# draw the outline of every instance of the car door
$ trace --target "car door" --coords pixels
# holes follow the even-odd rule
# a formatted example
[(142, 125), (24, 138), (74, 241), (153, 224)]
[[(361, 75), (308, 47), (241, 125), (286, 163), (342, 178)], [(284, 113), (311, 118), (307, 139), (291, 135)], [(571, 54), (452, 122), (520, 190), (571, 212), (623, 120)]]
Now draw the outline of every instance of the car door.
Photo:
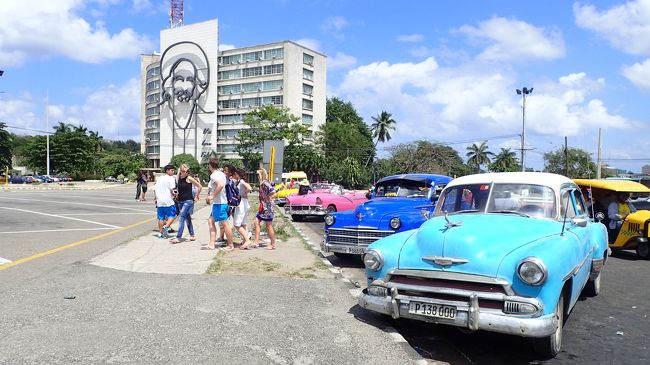
[(577, 252), (577, 259), (571, 272), (573, 280), (571, 303), (575, 303), (579, 297), (591, 271), (591, 259), (593, 256), (593, 245), (591, 242), (591, 224), (582, 193), (580, 189), (570, 188), (562, 191), (561, 213), (566, 219), (565, 228), (568, 234), (573, 236), (573, 243), (575, 252)]

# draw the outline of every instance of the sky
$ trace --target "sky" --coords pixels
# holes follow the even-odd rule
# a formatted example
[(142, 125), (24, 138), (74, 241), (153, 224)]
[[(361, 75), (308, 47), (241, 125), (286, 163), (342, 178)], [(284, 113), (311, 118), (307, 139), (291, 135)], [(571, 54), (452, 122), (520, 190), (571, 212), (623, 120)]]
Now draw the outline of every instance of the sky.
[[(650, 116), (648, 110), (650, 95), (650, 0), (616, 1), (578, 1), (560, 0), (532, 1), (480, 0), (446, 1), (410, 0), (250, 0), (244, 3), (233, 1), (185, 0), (185, 25), (217, 18), (219, 22), (219, 42), (222, 50), (286, 40), (291, 40), (327, 55), (327, 95), (351, 102), (368, 125), (384, 110), (398, 123), (390, 141), (379, 145), (380, 155), (396, 144), (420, 140), (450, 144), (465, 158), (467, 145), (486, 141), (492, 153), (508, 147), (519, 154), (522, 129), (522, 98), (515, 89), (534, 88), (526, 98), (526, 166), (543, 170), (543, 154), (563, 147), (566, 138), (570, 147), (582, 148), (597, 158), (599, 128), (602, 129), (602, 157), (605, 164), (635, 172), (650, 164)], [(105, 139), (140, 140), (140, 54), (159, 52), (159, 31), (169, 27), (169, 0), (3, 0), (0, 9), (0, 88), (0, 121), (14, 127), (43, 130), (61, 121), (78, 124), (99, 132)], [(11, 128), (14, 133), (38, 134)]]

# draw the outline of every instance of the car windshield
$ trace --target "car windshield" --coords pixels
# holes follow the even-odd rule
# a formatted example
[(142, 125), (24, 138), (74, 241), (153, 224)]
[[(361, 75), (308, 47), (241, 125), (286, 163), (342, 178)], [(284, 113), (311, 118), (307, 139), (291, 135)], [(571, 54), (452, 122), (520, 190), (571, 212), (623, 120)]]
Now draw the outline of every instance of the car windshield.
[(528, 217), (556, 218), (556, 210), (555, 194), (553, 189), (542, 185), (518, 183), (501, 183), (499, 184), (482, 184), (460, 185), (447, 188), (443, 193), (438, 204), (437, 215), (448, 213), (488, 213), (515, 214)]
[(427, 197), (430, 188), (425, 181), (420, 181), (404, 179), (395, 179), (381, 182), (376, 186), (374, 195), (377, 197)]

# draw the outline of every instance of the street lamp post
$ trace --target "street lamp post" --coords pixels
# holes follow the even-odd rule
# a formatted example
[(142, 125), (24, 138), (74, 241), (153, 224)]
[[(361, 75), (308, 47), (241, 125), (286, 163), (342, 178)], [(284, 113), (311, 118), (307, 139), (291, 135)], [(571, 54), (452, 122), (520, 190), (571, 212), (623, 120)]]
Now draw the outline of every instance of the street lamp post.
[(521, 144), (521, 171), (525, 173), (525, 121), (526, 95), (533, 93), (533, 88), (528, 89), (526, 86), (521, 89), (516, 89), (516, 93), (519, 95), (522, 95), (523, 100), (522, 109), (522, 123)]

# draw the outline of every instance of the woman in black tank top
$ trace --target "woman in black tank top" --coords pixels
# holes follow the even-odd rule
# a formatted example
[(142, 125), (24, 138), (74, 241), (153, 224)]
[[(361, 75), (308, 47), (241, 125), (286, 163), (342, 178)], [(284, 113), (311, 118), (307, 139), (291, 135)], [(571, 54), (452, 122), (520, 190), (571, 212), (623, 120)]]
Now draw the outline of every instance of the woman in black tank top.
[[(189, 240), (194, 241), (195, 240), (194, 229), (192, 222), (191, 215), (193, 212), (194, 203), (198, 201), (202, 188), (199, 182), (189, 175), (189, 168), (186, 164), (182, 164), (179, 169), (177, 181), (177, 188), (178, 192), (177, 199), (180, 210), (178, 214), (179, 218), (179, 228), (176, 237), (169, 241), (174, 244), (181, 242), (185, 224), (186, 224), (190, 235)], [(196, 195), (193, 195), (193, 186), (197, 188)]]

